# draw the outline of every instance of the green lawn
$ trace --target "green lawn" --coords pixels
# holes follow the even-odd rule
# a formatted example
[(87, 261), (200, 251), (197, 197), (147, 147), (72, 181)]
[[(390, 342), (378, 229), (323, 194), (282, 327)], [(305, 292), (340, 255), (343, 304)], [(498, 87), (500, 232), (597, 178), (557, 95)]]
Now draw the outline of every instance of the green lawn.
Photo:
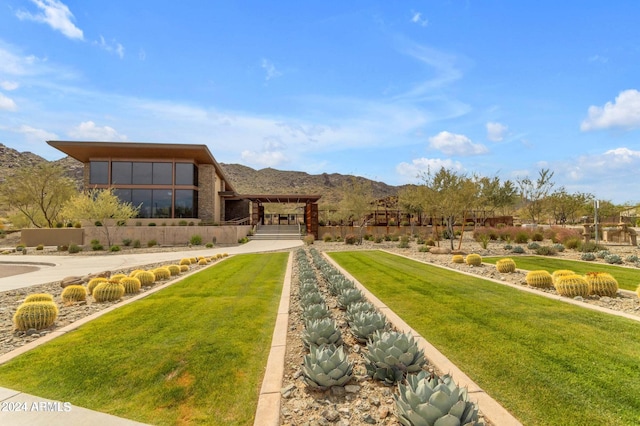
[(172, 425), (179, 424), (204, 424), (243, 425), (252, 423), (271, 342), (287, 261), (287, 253), (235, 256), (189, 277), (159, 292), (103, 316), (0, 367), (0, 385), (41, 396), (147, 423)]
[(535, 256), (505, 256), (501, 257), (484, 257), (483, 262), (494, 264), (500, 259), (506, 257), (511, 257), (516, 263), (517, 269), (532, 270), (546, 270), (551, 273), (556, 270), (565, 269), (572, 270), (577, 273), (583, 275), (589, 272), (605, 272), (609, 273), (616, 278), (621, 289), (636, 291), (640, 283), (640, 269), (634, 268), (611, 265), (598, 262), (591, 262), (575, 261), (551, 257)]
[(601, 313), (524, 292), (502, 285), (378, 251), (330, 253), (332, 257), (461, 369), (525, 425), (640, 425), (640, 322)]

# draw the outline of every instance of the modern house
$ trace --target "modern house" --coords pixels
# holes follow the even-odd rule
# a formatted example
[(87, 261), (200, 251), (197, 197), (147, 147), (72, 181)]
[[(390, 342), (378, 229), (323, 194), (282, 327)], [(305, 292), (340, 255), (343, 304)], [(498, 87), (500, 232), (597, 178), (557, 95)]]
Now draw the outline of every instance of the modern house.
[(139, 219), (174, 220), (193, 220), (202, 224), (223, 225), (228, 223), (258, 225), (263, 223), (264, 214), (263, 203), (303, 203), (305, 207), (305, 226), (307, 233), (318, 237), (318, 224), (317, 203), (320, 195), (265, 195), (261, 194), (243, 195), (237, 192), (206, 145), (150, 143), (64, 141), (47, 141), (48, 144), (84, 164), (84, 188), (113, 188), (116, 195), (122, 200), (140, 206)]

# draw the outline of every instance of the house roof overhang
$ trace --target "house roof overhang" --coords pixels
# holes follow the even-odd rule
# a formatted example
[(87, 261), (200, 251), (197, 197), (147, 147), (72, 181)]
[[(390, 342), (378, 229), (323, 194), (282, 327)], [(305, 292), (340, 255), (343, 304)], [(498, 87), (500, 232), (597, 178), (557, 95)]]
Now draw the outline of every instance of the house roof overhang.
[(130, 159), (146, 159), (151, 158), (161, 160), (186, 160), (193, 161), (199, 164), (209, 164), (214, 166), (217, 172), (226, 183), (226, 188), (236, 193), (232, 185), (219, 164), (215, 159), (206, 145), (198, 144), (178, 144), (156, 143), (124, 142), (65, 141), (47, 141), (48, 144), (82, 163), (87, 163), (92, 160), (125, 158)]
[(247, 200), (264, 203), (294, 203), (298, 204), (305, 203), (316, 203), (321, 197), (321, 195), (288, 194), (238, 194), (226, 199), (233, 200)]

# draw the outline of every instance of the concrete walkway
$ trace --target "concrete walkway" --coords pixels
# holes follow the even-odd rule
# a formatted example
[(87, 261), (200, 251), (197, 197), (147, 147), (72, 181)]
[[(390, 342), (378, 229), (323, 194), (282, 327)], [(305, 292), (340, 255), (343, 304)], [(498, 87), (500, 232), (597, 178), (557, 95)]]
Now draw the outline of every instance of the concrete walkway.
[[(80, 276), (101, 271), (130, 268), (151, 263), (174, 261), (185, 257), (210, 256), (219, 253), (238, 254), (288, 250), (302, 246), (302, 242), (298, 240), (283, 240), (273, 241), (259, 240), (232, 247), (170, 252), (137, 254), (94, 256), (49, 256), (43, 255), (0, 258), (0, 266), (22, 265), (26, 264), (38, 266), (38, 270), (8, 277), (0, 278), (0, 291), (15, 289), (56, 281), (68, 276)], [(55, 426), (59, 425), (70, 426), (98, 425), (103, 426), (128, 426), (143, 425), (142, 423), (75, 406), (65, 401), (54, 401), (13, 390), (0, 387), (0, 426)], [(147, 291), (142, 297), (152, 293)], [(51, 339), (42, 339), (43, 343)]]
[(36, 255), (8, 256), (0, 257), (0, 265), (9, 268), (13, 265), (18, 266), (32, 265), (38, 267), (38, 270), (17, 275), (0, 278), (0, 291), (11, 290), (60, 280), (68, 276), (82, 276), (107, 270), (111, 271), (130, 268), (153, 263), (174, 261), (185, 257), (202, 256), (210, 256), (220, 253), (236, 254), (264, 252), (286, 250), (304, 245), (301, 240), (255, 240), (242, 245), (207, 249), (135, 254), (136, 253), (117, 254), (106, 253), (102, 255), (91, 256), (81, 255)]

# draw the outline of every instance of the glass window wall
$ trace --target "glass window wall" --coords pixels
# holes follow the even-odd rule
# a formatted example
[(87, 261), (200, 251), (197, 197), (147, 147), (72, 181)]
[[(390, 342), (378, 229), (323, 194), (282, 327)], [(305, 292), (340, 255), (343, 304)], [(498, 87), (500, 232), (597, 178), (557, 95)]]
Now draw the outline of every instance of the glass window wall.
[(107, 161), (90, 161), (90, 184), (108, 184), (109, 182), (108, 178), (109, 164)]
[(155, 185), (171, 185), (173, 181), (172, 163), (153, 163), (152, 170), (152, 183)]

